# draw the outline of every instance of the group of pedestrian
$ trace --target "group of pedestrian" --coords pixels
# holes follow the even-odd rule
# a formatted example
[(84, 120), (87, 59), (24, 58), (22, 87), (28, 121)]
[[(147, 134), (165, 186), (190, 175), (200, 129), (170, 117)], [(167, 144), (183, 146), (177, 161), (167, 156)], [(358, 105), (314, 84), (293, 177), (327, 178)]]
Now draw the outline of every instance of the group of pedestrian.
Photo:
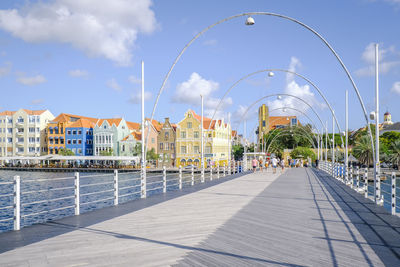
[(268, 169), (268, 167), (271, 166), (274, 174), (276, 173), (276, 169), (279, 167), (281, 167), (281, 172), (283, 172), (285, 165), (285, 160), (274, 157), (272, 159), (268, 160), (265, 161), (265, 165), (264, 163), (262, 158), (261, 157), (258, 161), (255, 157), (252, 161), (253, 173), (257, 171), (256, 170), (258, 166), (260, 167), (260, 171), (263, 172), (263, 169), (264, 165), (267, 171)]

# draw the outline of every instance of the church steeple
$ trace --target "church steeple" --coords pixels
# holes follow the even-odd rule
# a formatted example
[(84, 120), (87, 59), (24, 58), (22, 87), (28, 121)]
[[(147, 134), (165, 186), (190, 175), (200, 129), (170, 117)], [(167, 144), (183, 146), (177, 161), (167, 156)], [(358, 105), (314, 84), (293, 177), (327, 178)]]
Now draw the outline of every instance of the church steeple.
[(384, 115), (384, 120), (383, 124), (388, 125), (394, 124), (393, 123), (391, 117), (391, 115), (387, 110)]

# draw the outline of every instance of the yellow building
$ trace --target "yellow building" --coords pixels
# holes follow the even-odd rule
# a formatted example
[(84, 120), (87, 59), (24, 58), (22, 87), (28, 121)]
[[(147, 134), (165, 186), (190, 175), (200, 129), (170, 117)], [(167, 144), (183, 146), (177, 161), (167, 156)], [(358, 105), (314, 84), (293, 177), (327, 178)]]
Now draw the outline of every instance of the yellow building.
[(269, 132), (269, 112), (268, 105), (267, 107), (264, 103), (263, 105), (259, 107), (258, 112), (259, 127), (258, 128), (258, 137), (259, 143), (261, 143), (262, 137)]
[(205, 167), (219, 164), (220, 166), (227, 165), (231, 157), (231, 129), (230, 125), (221, 120), (214, 120), (204, 117), (203, 120), (203, 125), (201, 126), (201, 116), (197, 115), (193, 110), (188, 110), (185, 114), (185, 118), (177, 124), (176, 135), (176, 166), (185, 166), (190, 165), (201, 166), (201, 128), (203, 126), (204, 136), (204, 153)]

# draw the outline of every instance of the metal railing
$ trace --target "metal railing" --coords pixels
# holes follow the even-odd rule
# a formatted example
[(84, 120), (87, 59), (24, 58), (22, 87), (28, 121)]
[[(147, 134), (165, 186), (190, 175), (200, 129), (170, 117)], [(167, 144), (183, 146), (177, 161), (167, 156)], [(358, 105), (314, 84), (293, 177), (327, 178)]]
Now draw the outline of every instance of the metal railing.
[[(318, 168), (321, 170), (332, 176), (336, 179), (344, 183), (357, 192), (364, 195), (365, 198), (375, 199), (374, 192), (374, 184), (369, 182), (369, 178), (373, 178), (373, 174), (370, 174), (368, 168), (361, 168), (351, 166), (347, 168), (344, 164), (336, 163), (332, 165), (332, 162), (320, 161)], [(376, 204), (382, 205), (394, 215), (399, 215), (400, 205), (400, 198), (399, 194), (400, 190), (399, 182), (396, 178), (396, 173), (394, 171), (389, 175), (382, 175), (376, 185)]]
[[(141, 178), (140, 171), (132, 172), (120, 172), (116, 170), (112, 173), (85, 175), (75, 171), (74, 176), (42, 179), (23, 179), (18, 175), (14, 176), (12, 181), (0, 181), (0, 186), (8, 186), (10, 191), (0, 190), (0, 204), (0, 226), (6, 224), (13, 224), (12, 229), (17, 230), (25, 226), (37, 223), (40, 217), (40, 223), (51, 219), (80, 214), (84, 212), (133, 200), (141, 197), (144, 188), (146, 197), (155, 194), (165, 193), (191, 186), (245, 171), (241, 162), (221, 166), (217, 165), (206, 169), (184, 169), (180, 167), (178, 171), (169, 171), (164, 167), (161, 173), (148, 172), (145, 181)], [(1, 201), (7, 197), (12, 200), (8, 201)], [(54, 215), (55, 211), (61, 214)]]

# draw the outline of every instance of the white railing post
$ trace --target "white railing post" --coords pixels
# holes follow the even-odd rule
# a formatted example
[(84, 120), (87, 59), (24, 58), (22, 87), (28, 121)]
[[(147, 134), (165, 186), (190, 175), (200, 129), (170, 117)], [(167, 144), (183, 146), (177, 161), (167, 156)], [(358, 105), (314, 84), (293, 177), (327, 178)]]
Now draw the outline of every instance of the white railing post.
[(382, 201), (381, 190), (381, 184), (380, 179), (381, 181), (380, 175), (378, 172), (376, 175), (375, 193), (375, 199), (377, 204), (384, 203), (379, 201)]
[(204, 183), (205, 181), (205, 169), (203, 164), (201, 171), (201, 183)]
[(226, 175), (226, 165), (224, 161), (223, 170), (223, 177), (227, 176)]
[(182, 189), (182, 168), (183, 167), (179, 166), (179, 189)]
[(214, 180), (213, 179), (213, 169), (211, 165), (210, 167), (210, 181)]
[(141, 171), (141, 198), (146, 198), (147, 196), (147, 183), (146, 179), (147, 175), (146, 170), (146, 166), (144, 166), (144, 170)]
[(118, 205), (119, 196), (118, 195), (118, 190), (119, 192), (118, 185), (118, 170), (114, 170), (114, 205)]
[(364, 175), (364, 197), (367, 198), (368, 198), (368, 168), (365, 168)]
[(217, 167), (217, 179), (221, 178), (220, 177), (220, 167), (218, 162)]
[(228, 175), (231, 175), (231, 166), (232, 162), (230, 161), (228, 161)]
[(166, 183), (167, 185), (166, 180), (166, 166), (163, 166), (163, 193), (166, 193), (167, 186)]
[(396, 215), (396, 176), (395, 172), (392, 172), (391, 175), (391, 213), (392, 215)]
[(353, 166), (351, 165), (349, 169), (349, 174), (348, 174), (350, 185), (350, 186), (353, 190), (354, 186), (353, 171)]
[(14, 230), (20, 230), (20, 206), (21, 208), (20, 201), (20, 176), (14, 176)]
[(194, 183), (194, 166), (192, 166), (191, 171), (191, 184), (193, 187)]
[(356, 169), (356, 188), (358, 192), (360, 188), (360, 175), (359, 166), (357, 166)]
[(75, 188), (74, 188), (75, 206), (75, 215), (79, 215), (80, 213), (80, 176), (79, 172), (75, 172), (75, 177), (74, 184)]

